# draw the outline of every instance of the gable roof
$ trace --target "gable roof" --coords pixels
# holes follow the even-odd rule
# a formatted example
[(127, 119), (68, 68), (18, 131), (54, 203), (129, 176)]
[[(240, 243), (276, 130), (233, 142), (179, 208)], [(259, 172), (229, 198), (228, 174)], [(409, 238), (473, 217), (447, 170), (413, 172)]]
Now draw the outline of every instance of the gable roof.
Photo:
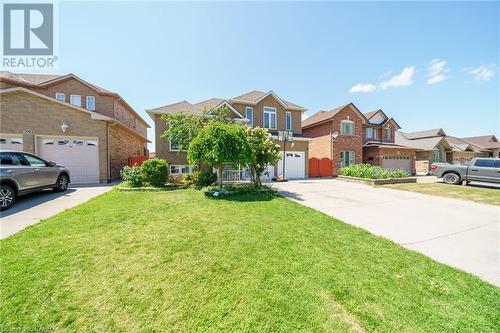
[(391, 117), (392, 118), (389, 118), (384, 122), (380, 125), (384, 126), (391, 122), (393, 123), (396, 128), (397, 129), (401, 129), (400, 125)]
[(358, 113), (362, 119), (363, 123), (367, 122), (366, 118), (352, 102), (337, 107), (329, 111), (320, 111), (305, 119), (302, 123), (302, 128), (306, 128), (322, 123), (331, 119), (337, 114), (346, 108), (351, 107), (354, 111)]
[[(364, 113), (364, 115), (368, 120), (369, 123), (374, 124), (380, 125), (381, 124), (386, 123), (389, 118), (383, 111), (382, 109), (379, 109)], [(376, 115), (377, 114), (381, 113), (385, 119), (386, 120), (381, 123), (376, 123), (369, 120)]]
[(450, 149), (451, 147), (444, 136), (440, 136), (426, 137), (411, 139), (408, 137), (408, 133), (406, 133), (399, 131), (395, 131), (395, 142), (396, 144), (419, 149), (424, 150), (433, 150), (437, 146), (441, 144), (445, 146), (445, 148)]
[(195, 115), (203, 115), (205, 111), (209, 114), (211, 113), (209, 111), (225, 106), (231, 111), (237, 115), (241, 120), (246, 118), (240, 113), (231, 105), (225, 100), (218, 98), (212, 98), (195, 104), (191, 104), (190, 102), (184, 100), (179, 102), (159, 107), (145, 110), (151, 118), (154, 119), (154, 114), (166, 114), (181, 113)]
[(495, 135), (487, 135), (483, 136), (470, 137), (460, 138), (465, 141), (479, 146), (483, 148), (490, 149), (496, 149), (500, 148), (500, 142), (498, 142), (498, 140)]
[(462, 139), (456, 137), (450, 136), (446, 136), (445, 138), (452, 148), (452, 150), (461, 151), (485, 152), (485, 149), (477, 145), (468, 142)]
[(116, 98), (124, 104), (126, 108), (134, 114), (141, 122), (144, 125), (148, 128), (150, 128), (149, 124), (117, 93), (110, 91), (88, 82), (71, 73), (64, 75), (54, 75), (36, 74), (14, 73), (6, 71), (0, 71), (0, 81), (8, 82), (29, 88), (35, 87), (36, 88), (46, 87), (68, 79), (74, 79), (89, 87), (98, 93), (103, 95), (112, 96)]
[(306, 111), (307, 109), (303, 107), (289, 101), (283, 99), (276, 95), (272, 90), (266, 93), (256, 90), (252, 91), (233, 98), (229, 99), (230, 102), (250, 104), (254, 105), (258, 103), (265, 98), (269, 96), (273, 96), (273, 98), (277, 100), (284, 108), (298, 110), (302, 111)]
[(404, 136), (408, 139), (417, 139), (435, 137), (441, 137), (446, 136), (446, 134), (442, 128), (436, 128), (438, 129), (433, 129), (408, 133), (404, 133)]

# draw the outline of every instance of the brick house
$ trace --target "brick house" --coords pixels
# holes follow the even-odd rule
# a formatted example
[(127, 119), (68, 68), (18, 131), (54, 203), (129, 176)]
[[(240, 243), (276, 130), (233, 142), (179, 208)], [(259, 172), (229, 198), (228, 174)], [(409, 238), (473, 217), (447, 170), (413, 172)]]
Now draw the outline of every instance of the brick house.
[[(414, 173), (415, 148), (399, 145), (394, 142), (395, 133), (400, 127), (394, 119), (387, 117), (382, 110), (377, 110), (363, 114), (352, 102), (328, 111), (321, 111), (304, 120), (302, 126), (304, 135), (313, 138), (309, 146), (309, 156), (319, 159), (328, 158), (331, 162), (331, 175), (336, 177), (340, 168), (353, 164), (366, 163), (392, 169), (397, 168), (404, 169), (411, 173)], [(339, 135), (335, 137), (334, 133)]]
[(395, 134), (396, 143), (401, 145), (416, 148), (416, 160), (415, 164), (416, 174), (421, 175), (427, 175), (430, 171), (430, 166), (434, 163), (445, 162), (453, 164), (462, 164), (470, 162), (474, 157), (486, 157), (490, 156), (490, 152), (485, 148), (454, 136), (448, 136), (442, 128), (432, 129), (408, 133), (397, 131)]
[[(184, 174), (192, 172), (194, 166), (190, 166), (187, 161), (186, 152), (178, 151), (177, 145), (160, 137), (164, 132), (168, 125), (161, 117), (166, 114), (179, 113), (201, 115), (212, 110), (225, 106), (232, 112), (228, 115), (236, 121), (240, 121), (252, 127), (265, 127), (283, 150), (282, 143), (277, 141), (278, 137), (278, 131), (283, 130), (293, 131), (293, 142), (286, 142), (285, 178), (307, 178), (308, 143), (311, 139), (303, 137), (301, 123), (302, 114), (306, 109), (289, 101), (282, 99), (273, 92), (250, 91), (251, 92), (229, 99), (214, 98), (196, 103), (184, 101), (146, 110), (154, 122), (155, 132), (156, 156), (165, 159), (170, 165), (170, 174)], [(269, 178), (282, 174), (282, 160), (276, 165), (268, 167)]]
[(0, 76), (1, 111), (0, 118), (0, 149), (21, 150), (39, 155), (41, 157), (65, 166), (70, 170), (72, 183), (90, 183), (107, 182), (120, 177), (120, 169), (128, 163), (128, 157), (148, 154), (147, 147), (147, 130), (149, 126), (121, 96), (83, 80), (73, 74), (61, 75), (17, 74), (1, 71)]

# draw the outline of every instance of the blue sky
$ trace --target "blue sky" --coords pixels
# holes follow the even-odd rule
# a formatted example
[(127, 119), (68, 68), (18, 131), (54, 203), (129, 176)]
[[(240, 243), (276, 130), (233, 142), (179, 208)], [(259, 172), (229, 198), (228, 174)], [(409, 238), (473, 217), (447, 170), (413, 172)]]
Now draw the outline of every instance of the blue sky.
[[(119, 93), (151, 124), (151, 119), (144, 113), (146, 109), (185, 100), (195, 102), (213, 97), (230, 98), (251, 90), (274, 91), (280, 96), (308, 108), (308, 115), (352, 101), (364, 112), (379, 108), (396, 119), (405, 132), (441, 127), (449, 134), (459, 136), (500, 134), (500, 3), (434, 3), (370, 2), (348, 3), (327, 2), (319, 3), (207, 3), (61, 2), (59, 6), (60, 56), (59, 73), (72, 72), (89, 81)], [(147, 136), (153, 140), (154, 133), (152, 128)]]

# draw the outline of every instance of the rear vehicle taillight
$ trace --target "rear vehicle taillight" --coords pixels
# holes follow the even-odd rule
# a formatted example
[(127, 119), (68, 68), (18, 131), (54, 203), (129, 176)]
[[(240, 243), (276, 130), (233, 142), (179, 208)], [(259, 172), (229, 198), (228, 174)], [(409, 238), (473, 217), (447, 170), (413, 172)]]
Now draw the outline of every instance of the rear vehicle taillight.
[(434, 171), (437, 169), (437, 166), (433, 165), (431, 165), (431, 170)]

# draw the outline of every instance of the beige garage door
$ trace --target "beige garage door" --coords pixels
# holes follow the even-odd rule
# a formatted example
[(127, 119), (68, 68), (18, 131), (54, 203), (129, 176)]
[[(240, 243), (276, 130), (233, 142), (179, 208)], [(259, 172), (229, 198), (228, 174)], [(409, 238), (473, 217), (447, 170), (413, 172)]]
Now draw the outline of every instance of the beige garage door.
[(98, 138), (92, 138), (43, 137), (42, 137), (37, 137), (37, 154), (46, 160), (55, 162), (66, 167), (70, 172), (71, 183), (82, 184), (99, 183), (99, 177)]
[(0, 150), (6, 150), (23, 151), (23, 142), (22, 135), (10, 134), (0, 134)]
[(383, 162), (382, 167), (388, 169), (401, 169), (406, 171), (409, 173), (413, 172), (412, 171), (411, 164), (411, 160), (409, 156), (383, 156)]

